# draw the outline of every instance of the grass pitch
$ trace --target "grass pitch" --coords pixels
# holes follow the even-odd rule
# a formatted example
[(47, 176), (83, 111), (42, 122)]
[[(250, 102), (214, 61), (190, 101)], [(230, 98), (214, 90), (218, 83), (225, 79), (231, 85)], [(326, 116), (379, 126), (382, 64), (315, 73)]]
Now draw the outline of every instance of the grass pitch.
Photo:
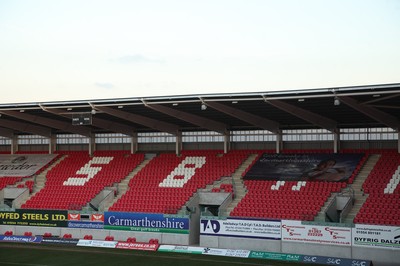
[(257, 265), (272, 266), (289, 266), (306, 265), (302, 263), (280, 262), (268, 260), (225, 257), (201, 255), (160, 252), (154, 252), (130, 250), (83, 247), (57, 246), (52, 245), (15, 243), (0, 243), (0, 265), (21, 266), (62, 266), (60, 265), (71, 266), (100, 265), (111, 266), (116, 265), (121, 266), (125, 265), (162, 266), (226, 266), (230, 265), (245, 266)]

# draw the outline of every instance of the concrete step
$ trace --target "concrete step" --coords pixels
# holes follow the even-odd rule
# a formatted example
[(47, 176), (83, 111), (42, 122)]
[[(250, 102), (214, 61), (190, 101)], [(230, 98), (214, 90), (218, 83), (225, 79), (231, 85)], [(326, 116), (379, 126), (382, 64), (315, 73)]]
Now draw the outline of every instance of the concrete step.
[(121, 181), (120, 182), (118, 185), (118, 193), (114, 200), (105, 206), (105, 211), (106, 211), (126, 193), (129, 188), (129, 183), (132, 178), (151, 161), (152, 158), (148, 158), (146, 159), (140, 164)]
[(244, 184), (243, 182), (242, 175), (244, 172), (253, 161), (257, 158), (257, 154), (252, 154), (248, 156), (248, 157), (236, 170), (232, 176), (234, 180), (235, 187), (234, 189), (235, 193), (235, 197), (231, 203), (227, 208), (226, 211), (225, 216), (228, 216), (229, 214), (237, 205), (243, 198), (247, 193), (247, 189)]
[(348, 223), (352, 223), (354, 219), (354, 218), (358, 213), (365, 202), (368, 196), (363, 191), (362, 186), (365, 181), (373, 168), (374, 168), (376, 164), (380, 157), (380, 155), (376, 154), (374, 154), (369, 156), (367, 160), (364, 164), (359, 173), (355, 179), (353, 184), (349, 186), (354, 190), (354, 204), (352, 208), (348, 214), (344, 219), (344, 222)]

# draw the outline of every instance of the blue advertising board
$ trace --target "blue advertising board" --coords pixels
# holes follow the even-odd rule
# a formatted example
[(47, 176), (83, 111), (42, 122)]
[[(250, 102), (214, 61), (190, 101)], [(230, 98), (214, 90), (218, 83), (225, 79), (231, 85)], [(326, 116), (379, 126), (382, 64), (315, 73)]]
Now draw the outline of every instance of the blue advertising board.
[(0, 242), (14, 242), (31, 243), (39, 243), (43, 240), (42, 236), (10, 236), (0, 235)]
[(189, 219), (184, 217), (167, 216), (162, 214), (140, 213), (114, 212), (105, 212), (104, 221), (104, 229), (133, 231), (150, 232), (172, 233), (183, 234), (189, 234)]
[(71, 228), (79, 228), (96, 229), (103, 229), (104, 227), (104, 226), (103, 222), (99, 222), (79, 221), (68, 221), (68, 227)]
[(317, 256), (309, 256), (303, 255), (300, 261), (301, 261), (308, 264), (331, 265), (346, 266), (368, 266), (372, 265), (371, 261), (369, 260), (350, 259), (333, 257)]

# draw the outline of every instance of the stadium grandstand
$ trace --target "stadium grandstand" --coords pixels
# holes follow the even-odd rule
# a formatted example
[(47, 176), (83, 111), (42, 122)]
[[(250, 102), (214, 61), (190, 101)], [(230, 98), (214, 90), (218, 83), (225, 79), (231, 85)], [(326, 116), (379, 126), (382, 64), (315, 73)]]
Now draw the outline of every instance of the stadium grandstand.
[(0, 104), (0, 235), (55, 237), (85, 240), (95, 239), (118, 243), (138, 242), (155, 244), (160, 247), (186, 246), (282, 253), (374, 261), (374, 265), (395, 264), (400, 261), (400, 142), (399, 134), (400, 115), (400, 84), (377, 85), (268, 92), (106, 99), (14, 104)]

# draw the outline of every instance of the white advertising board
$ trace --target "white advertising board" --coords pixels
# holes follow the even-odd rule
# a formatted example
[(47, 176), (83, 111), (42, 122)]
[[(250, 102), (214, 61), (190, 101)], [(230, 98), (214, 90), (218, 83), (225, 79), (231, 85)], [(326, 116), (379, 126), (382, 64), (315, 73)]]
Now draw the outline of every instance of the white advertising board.
[(248, 250), (239, 250), (227, 249), (209, 248), (204, 248), (203, 252), (201, 253), (204, 255), (226, 256), (233, 257), (237, 257), (248, 258), (250, 254), (250, 251)]
[(224, 220), (210, 219), (201, 219), (200, 232), (201, 236), (202, 235), (224, 236), (235, 237), (258, 238), (280, 240), (281, 238), (281, 228), (280, 230), (281, 223), (280, 221), (276, 221), (244, 219), (229, 219)]
[(78, 246), (94, 247), (109, 248), (116, 248), (116, 246), (118, 242), (116, 241), (108, 241), (92, 240), (88, 240), (80, 239), (77, 245)]
[(352, 242), (353, 246), (366, 246), (384, 248), (396, 249), (400, 249), (400, 227), (392, 226), (384, 226), (370, 225), (356, 224), (352, 235), (353, 237)]
[(301, 242), (306, 243), (324, 244), (346, 246), (351, 246), (351, 228), (345, 227), (324, 226), (310, 225), (306, 225), (301, 223), (301, 221), (286, 220), (282, 220), (282, 240), (285, 241)]

